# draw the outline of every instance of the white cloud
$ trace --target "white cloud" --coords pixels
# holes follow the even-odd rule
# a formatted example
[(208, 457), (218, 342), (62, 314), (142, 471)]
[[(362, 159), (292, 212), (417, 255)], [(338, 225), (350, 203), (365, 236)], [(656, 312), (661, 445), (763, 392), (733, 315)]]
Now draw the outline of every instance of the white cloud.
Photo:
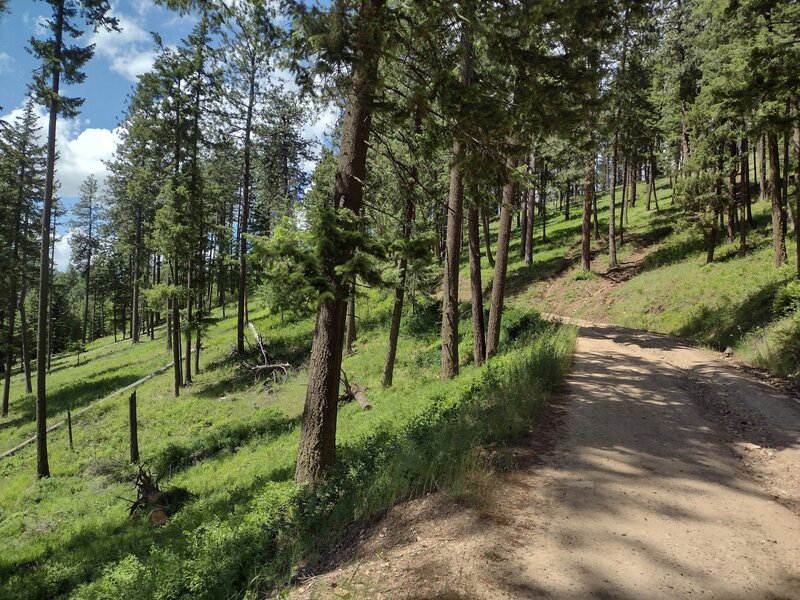
[(72, 235), (72, 230), (70, 230), (64, 235), (63, 235), (56, 241), (54, 249), (54, 262), (56, 270), (65, 271), (70, 263), (71, 253), (71, 249), (69, 245), (69, 241)]
[[(60, 183), (58, 194), (63, 197), (77, 197), (81, 183), (90, 175), (95, 175), (102, 188), (108, 173), (103, 161), (111, 158), (120, 140), (120, 131), (116, 129), (87, 128), (88, 121), (81, 121), (77, 119), (59, 119), (56, 132), (58, 159), (56, 166), (56, 177)], [(43, 108), (37, 107), (36, 111), (43, 143), (47, 134), (47, 116)], [(18, 108), (1, 117), (7, 121), (12, 121), (22, 114), (23, 108)]]
[(0, 52), (0, 74), (8, 72), (11, 68), (14, 63), (14, 59), (8, 54), (4, 52)]
[(156, 57), (153, 47), (151, 36), (140, 24), (137, 20), (114, 10), (113, 14), (119, 21), (120, 31), (108, 31), (101, 29), (91, 35), (89, 42), (95, 44), (95, 50), (97, 55), (107, 60), (111, 69), (135, 83), (138, 76), (150, 70)]
[[(330, 104), (318, 110), (313, 119), (309, 120), (304, 127), (302, 132), (303, 138), (313, 143), (313, 151), (318, 154), (320, 149), (326, 142), (331, 135), (339, 117), (340, 112), (339, 108), (332, 104)], [(308, 173), (312, 173), (316, 165), (316, 160), (311, 161), (305, 161), (302, 169)]]

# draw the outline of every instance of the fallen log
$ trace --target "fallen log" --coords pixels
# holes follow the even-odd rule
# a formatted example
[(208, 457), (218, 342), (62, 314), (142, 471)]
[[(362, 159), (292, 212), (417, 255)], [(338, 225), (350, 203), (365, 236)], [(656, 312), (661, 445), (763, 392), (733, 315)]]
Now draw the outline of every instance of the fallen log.
[(340, 402), (346, 402), (355, 400), (363, 410), (371, 410), (372, 406), (369, 401), (366, 393), (366, 389), (356, 384), (352, 385), (349, 382), (346, 373), (342, 370), (342, 377), (345, 388), (345, 394), (339, 397)]

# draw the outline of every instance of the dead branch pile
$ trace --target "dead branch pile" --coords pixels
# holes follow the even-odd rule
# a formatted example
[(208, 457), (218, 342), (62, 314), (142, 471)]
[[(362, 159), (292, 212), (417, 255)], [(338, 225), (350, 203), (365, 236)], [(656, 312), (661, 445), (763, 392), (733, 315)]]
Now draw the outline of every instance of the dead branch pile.
[(261, 356), (262, 362), (258, 363), (246, 363), (245, 365), (253, 375), (256, 382), (263, 380), (265, 385), (285, 383), (288, 378), (288, 371), (292, 366), (286, 362), (270, 362), (260, 334), (257, 331), (251, 321), (248, 325), (259, 350)]

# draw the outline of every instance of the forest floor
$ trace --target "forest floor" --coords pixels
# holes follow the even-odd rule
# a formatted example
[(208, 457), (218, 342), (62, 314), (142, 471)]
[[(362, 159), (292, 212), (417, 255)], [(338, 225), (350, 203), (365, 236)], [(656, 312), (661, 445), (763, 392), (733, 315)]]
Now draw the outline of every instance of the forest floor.
[(787, 599), (800, 597), (800, 429), (800, 402), (788, 391), (761, 379), (721, 356), (675, 338), (608, 325), (581, 322), (574, 368), (559, 396), (546, 408), (529, 434), (512, 447), (514, 467), (506, 473), (485, 473), (480, 496), (465, 499), (436, 493), (398, 505), (376, 526), (356, 534), (329, 558), (328, 572), (302, 581), (294, 598), (414, 598), (418, 599), (585, 598), (662, 598)]

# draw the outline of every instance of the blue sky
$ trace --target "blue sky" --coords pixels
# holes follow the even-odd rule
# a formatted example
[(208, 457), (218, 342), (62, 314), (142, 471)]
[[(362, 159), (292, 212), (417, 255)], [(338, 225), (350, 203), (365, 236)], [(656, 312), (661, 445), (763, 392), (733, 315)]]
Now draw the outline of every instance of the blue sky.
[[(86, 32), (82, 42), (96, 44), (95, 55), (85, 69), (87, 77), (84, 83), (63, 89), (66, 95), (83, 97), (85, 101), (79, 118), (59, 122), (57, 139), (60, 158), (56, 173), (61, 185), (59, 192), (68, 208), (74, 203), (81, 182), (91, 173), (104, 181), (106, 170), (101, 161), (111, 158), (118, 139), (114, 131), (124, 112), (127, 97), (131, 92), (137, 76), (149, 70), (155, 57), (151, 32), (159, 33), (167, 45), (176, 44), (189, 33), (194, 22), (192, 15), (182, 16), (154, 4), (153, 0), (113, 0), (112, 13), (120, 20), (122, 32)], [(36, 61), (27, 51), (30, 38), (43, 36), (42, 21), (48, 15), (49, 5), (41, 0), (10, 0), (9, 12), (0, 16), (0, 118), (11, 119), (20, 112)], [(65, 237), (57, 247), (56, 260), (60, 267), (65, 267), (69, 259), (68, 243)], [(68, 215), (58, 229), (60, 234), (68, 233)], [(44, 109), (39, 108), (40, 122), (44, 131), (46, 124)]]
[[(57, 166), (57, 177), (61, 185), (59, 193), (68, 209), (75, 202), (81, 182), (92, 173), (103, 183), (107, 172), (102, 162), (112, 157), (118, 138), (116, 128), (125, 110), (127, 97), (131, 93), (137, 76), (149, 70), (155, 57), (151, 31), (161, 36), (165, 45), (176, 45), (187, 36), (197, 19), (191, 15), (181, 15), (156, 5), (153, 0), (111, 0), (112, 12), (120, 21), (122, 32), (86, 32), (82, 42), (96, 44), (95, 55), (85, 69), (87, 77), (84, 83), (63, 89), (63, 94), (85, 98), (79, 118), (59, 121), (57, 136), (59, 159)], [(43, 36), (42, 21), (49, 13), (49, 5), (41, 0), (9, 0), (9, 12), (0, 16), (0, 118), (10, 120), (20, 113), (36, 62), (26, 49), (32, 36)], [(306, 128), (305, 137), (319, 142), (335, 121), (335, 112), (326, 109)], [(56, 264), (63, 269), (69, 263), (68, 228), (69, 214), (59, 226), (59, 234), (63, 236), (56, 249)], [(39, 108), (41, 128), (46, 131), (45, 109)]]

